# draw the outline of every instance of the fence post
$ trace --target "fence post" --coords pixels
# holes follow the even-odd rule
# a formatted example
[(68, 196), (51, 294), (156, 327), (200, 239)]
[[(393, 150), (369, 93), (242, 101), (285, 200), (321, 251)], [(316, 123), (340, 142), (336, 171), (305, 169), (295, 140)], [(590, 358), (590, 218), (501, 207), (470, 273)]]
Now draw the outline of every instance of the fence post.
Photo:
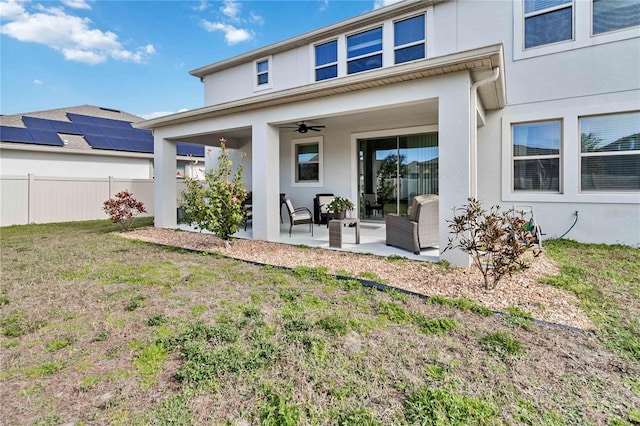
[(111, 199), (113, 194), (114, 181), (114, 177), (113, 176), (109, 176), (108, 181), (109, 182), (108, 187), (108, 195), (107, 199)]
[(28, 175), (28, 207), (27, 220), (27, 224), (31, 224), (33, 221), (35, 213), (35, 207), (36, 202), (35, 195), (35, 175), (30, 173)]

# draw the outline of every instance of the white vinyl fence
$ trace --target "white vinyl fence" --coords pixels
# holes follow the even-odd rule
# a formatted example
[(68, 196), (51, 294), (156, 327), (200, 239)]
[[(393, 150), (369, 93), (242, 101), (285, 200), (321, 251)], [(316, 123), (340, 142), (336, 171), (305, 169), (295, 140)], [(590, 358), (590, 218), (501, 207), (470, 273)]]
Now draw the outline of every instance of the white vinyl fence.
[[(105, 201), (126, 188), (138, 201), (142, 201), (149, 215), (153, 215), (154, 199), (153, 179), (101, 178), (84, 178), (44, 177), (31, 174), (26, 176), (0, 176), (0, 226), (5, 226), (35, 223), (49, 223), (104, 219), (108, 218), (102, 207)], [(178, 181), (177, 197), (183, 189), (183, 183)]]

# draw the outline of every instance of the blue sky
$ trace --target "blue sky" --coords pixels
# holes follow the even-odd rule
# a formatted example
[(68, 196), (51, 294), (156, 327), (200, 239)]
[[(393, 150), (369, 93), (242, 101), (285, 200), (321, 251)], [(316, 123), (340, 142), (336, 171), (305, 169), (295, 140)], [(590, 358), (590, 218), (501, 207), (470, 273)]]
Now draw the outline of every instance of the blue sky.
[(175, 0), (145, 1), (79, 0), (45, 1), (1, 0), (0, 8), (0, 113), (6, 115), (87, 104), (117, 109), (148, 118), (203, 106), (203, 87), (199, 80), (188, 74), (191, 70), (359, 15), (398, 0), (337, 0), (179, 1)]

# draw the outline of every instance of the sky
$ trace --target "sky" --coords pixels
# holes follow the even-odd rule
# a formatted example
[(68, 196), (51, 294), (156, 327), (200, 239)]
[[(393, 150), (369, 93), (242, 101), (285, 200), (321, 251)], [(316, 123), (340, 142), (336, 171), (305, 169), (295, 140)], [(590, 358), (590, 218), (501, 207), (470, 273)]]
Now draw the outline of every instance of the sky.
[(261, 0), (254, 1), (160, 0), (123, 1), (98, 0), (25, 1), (0, 0), (0, 114), (8, 115), (89, 104), (119, 110), (146, 118), (152, 118), (204, 106), (204, 89), (198, 78), (190, 75), (189, 71), (336, 23), (398, 1), (392, 0)]

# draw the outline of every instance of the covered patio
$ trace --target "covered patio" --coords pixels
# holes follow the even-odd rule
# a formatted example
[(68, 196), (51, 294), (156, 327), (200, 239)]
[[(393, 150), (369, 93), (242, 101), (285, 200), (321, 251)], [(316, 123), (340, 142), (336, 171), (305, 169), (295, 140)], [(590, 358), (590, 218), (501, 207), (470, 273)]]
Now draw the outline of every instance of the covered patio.
[[(355, 228), (346, 226), (342, 230), (342, 248), (329, 247), (329, 229), (325, 224), (313, 225), (313, 237), (309, 229), (309, 225), (295, 225), (289, 237), (289, 222), (284, 206), (283, 208), (283, 222), (280, 227), (280, 234), (273, 242), (298, 246), (305, 246), (325, 249), (345, 251), (356, 253), (371, 254), (379, 256), (399, 256), (414, 260), (434, 262), (439, 262), (439, 248), (435, 247), (422, 250), (420, 256), (400, 248), (385, 245), (386, 229), (384, 222), (374, 221), (362, 221), (360, 225), (360, 243), (355, 245)], [(243, 228), (233, 236), (244, 239), (253, 239), (253, 234), (250, 222), (245, 232)], [(193, 227), (181, 223), (178, 228), (187, 231), (194, 231)]]
[[(251, 98), (185, 112), (137, 123), (136, 127), (153, 129), (155, 144), (155, 210), (157, 227), (176, 228), (176, 180), (172, 171), (172, 160), (177, 142), (199, 143), (207, 146), (207, 168), (215, 167), (216, 147), (223, 136), (228, 142), (227, 147), (237, 154), (245, 153), (245, 182), (252, 193), (253, 218), (250, 229), (238, 235), (245, 238), (329, 248), (328, 229), (314, 224), (314, 236), (303, 226), (295, 226), (293, 235), (289, 237), (288, 215), (283, 207), (283, 225), (278, 212), (279, 193), (286, 193), (296, 207), (303, 206), (313, 211), (314, 194), (329, 193), (356, 201), (363, 195), (377, 192), (369, 183), (372, 177), (361, 172), (368, 164), (361, 154), (379, 153), (389, 149), (389, 141), (397, 141), (398, 150), (402, 149), (403, 138), (423, 138), (437, 150), (437, 165), (427, 167), (433, 158), (409, 159), (406, 171), (418, 173), (428, 170), (437, 176), (429, 185), (397, 195), (399, 214), (413, 195), (434, 193), (439, 195), (439, 247), (420, 254), (421, 259), (435, 260), (444, 259), (455, 265), (468, 266), (471, 261), (467, 255), (457, 250), (441, 251), (448, 241), (449, 233), (446, 220), (451, 217), (453, 206), (460, 206), (477, 193), (477, 128), (484, 124), (485, 109), (498, 109), (504, 105), (503, 52), (501, 44), (427, 60), (345, 77), (334, 81), (321, 82), (299, 88), (257, 95)], [(362, 219), (361, 244), (354, 244), (351, 229), (344, 229), (343, 249), (361, 252), (412, 257), (413, 252), (385, 246), (385, 221), (370, 221), (356, 203), (353, 215)], [(298, 181), (296, 146), (314, 144), (318, 158), (318, 179), (314, 182)], [(322, 131), (300, 134), (290, 129), (300, 122), (321, 126)]]

